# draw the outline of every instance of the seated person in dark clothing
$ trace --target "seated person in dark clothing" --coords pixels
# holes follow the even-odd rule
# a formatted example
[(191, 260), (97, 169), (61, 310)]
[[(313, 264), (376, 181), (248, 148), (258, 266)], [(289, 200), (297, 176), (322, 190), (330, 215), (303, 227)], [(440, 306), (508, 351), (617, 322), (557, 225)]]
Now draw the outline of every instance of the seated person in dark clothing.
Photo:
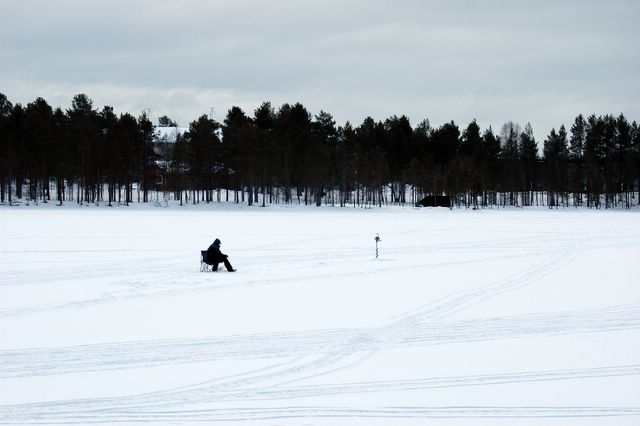
[(219, 239), (215, 239), (215, 240), (207, 250), (207, 259), (208, 263), (212, 266), (213, 271), (217, 271), (218, 265), (221, 261), (229, 272), (233, 272), (237, 271), (232, 266), (229, 261), (227, 255), (222, 253), (220, 250), (221, 241)]

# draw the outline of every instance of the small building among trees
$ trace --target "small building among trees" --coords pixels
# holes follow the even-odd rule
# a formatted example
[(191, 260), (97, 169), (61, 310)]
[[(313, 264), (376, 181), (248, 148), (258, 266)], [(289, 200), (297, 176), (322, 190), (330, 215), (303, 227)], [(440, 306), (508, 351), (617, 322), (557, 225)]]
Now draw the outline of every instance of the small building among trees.
[(169, 127), (155, 127), (153, 143), (153, 150), (160, 160), (168, 161), (171, 157), (172, 152), (178, 137), (183, 135), (190, 129), (182, 127), (173, 126)]

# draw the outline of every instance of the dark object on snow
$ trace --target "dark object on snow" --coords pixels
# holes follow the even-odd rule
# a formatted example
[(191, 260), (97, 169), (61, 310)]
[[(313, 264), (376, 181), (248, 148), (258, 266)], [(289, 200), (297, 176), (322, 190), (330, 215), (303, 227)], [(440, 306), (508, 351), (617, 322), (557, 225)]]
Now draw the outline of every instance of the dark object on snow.
[(428, 207), (445, 207), (449, 208), (452, 206), (451, 201), (451, 196), (433, 195), (432, 196), (428, 196), (423, 199), (417, 203), (417, 206)]
[(208, 262), (208, 258), (206, 249), (201, 251), (200, 264), (200, 272), (210, 271), (210, 266)]
[(232, 266), (228, 260), (228, 256), (220, 251), (220, 247), (221, 243), (219, 239), (215, 239), (215, 240), (211, 245), (206, 251), (201, 251), (201, 271), (210, 269), (208, 267), (204, 267), (203, 264), (210, 265), (212, 271), (217, 271), (219, 263), (224, 263), (224, 264), (228, 272), (234, 272), (236, 271)]

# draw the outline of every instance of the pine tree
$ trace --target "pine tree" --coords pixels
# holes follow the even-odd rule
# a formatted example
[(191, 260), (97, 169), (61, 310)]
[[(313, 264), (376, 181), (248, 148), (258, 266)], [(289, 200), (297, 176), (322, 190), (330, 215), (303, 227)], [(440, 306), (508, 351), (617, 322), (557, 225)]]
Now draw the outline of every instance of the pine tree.
[(640, 129), (636, 121), (633, 121), (632, 126), (632, 148), (633, 166), (635, 170), (634, 175), (635, 187), (638, 188), (638, 196), (637, 201), (640, 201)]
[(165, 115), (164, 115), (158, 118), (158, 126), (161, 127), (177, 127), (177, 123), (176, 122)]
[(54, 149), (51, 161), (53, 166), (51, 170), (52, 175), (55, 176), (57, 196), (58, 202), (61, 206), (66, 198), (65, 191), (67, 187), (67, 183), (73, 183), (73, 178), (74, 174), (73, 169), (72, 155), (73, 149), (69, 140), (68, 134), (69, 130), (68, 118), (61, 108), (56, 108), (53, 114), (53, 126), (54, 138), (53, 142), (56, 148)]
[(569, 153), (570, 177), (569, 187), (574, 196), (574, 205), (578, 206), (583, 203), (582, 196), (585, 184), (584, 183), (585, 178), (584, 149), (586, 139), (587, 123), (580, 113), (576, 118), (570, 130), (571, 134), (570, 139)]
[(616, 121), (617, 128), (616, 133), (616, 141), (615, 145), (616, 155), (616, 179), (618, 182), (618, 192), (623, 199), (625, 207), (629, 208), (631, 204), (631, 197), (634, 190), (634, 180), (635, 176), (634, 169), (633, 140), (632, 127), (623, 114), (620, 114)]
[(534, 199), (534, 192), (537, 191), (538, 167), (538, 148), (534, 136), (531, 124), (527, 122), (520, 137), (519, 157), (520, 157), (523, 194), (523, 205), (528, 206), (533, 205)]
[(15, 145), (16, 133), (13, 127), (12, 117), (14, 108), (12, 104), (4, 94), (0, 92), (0, 186), (0, 202), (4, 203), (6, 201), (11, 202), (11, 195), (12, 179), (15, 173), (17, 159)]
[[(138, 138), (136, 138), (136, 156), (138, 160), (136, 164), (138, 176), (138, 181), (143, 190), (143, 202), (149, 202), (148, 194), (155, 179), (154, 173), (155, 169), (153, 165), (157, 157), (153, 150), (153, 145), (155, 128), (145, 111), (139, 117), (137, 121), (138, 127)], [(138, 202), (140, 201), (138, 192)]]
[(521, 172), (519, 156), (519, 142), (521, 131), (519, 124), (509, 121), (503, 125), (500, 136), (501, 144), (501, 162), (503, 166), (503, 172), (502, 179), (504, 187), (502, 188), (503, 192), (509, 193), (508, 204), (513, 206), (518, 204), (518, 191), (520, 190)]
[(241, 191), (245, 191), (249, 194), (248, 201), (249, 206), (254, 204), (254, 194), (258, 186), (259, 155), (258, 150), (257, 131), (254, 124), (241, 108), (234, 106), (228, 112), (224, 121), (223, 132), (224, 136), (223, 151), (223, 156), (226, 167), (234, 171), (234, 176)]
[(199, 119), (190, 123), (189, 130), (185, 136), (187, 144), (190, 146), (189, 152), (191, 155), (189, 162), (194, 187), (192, 188), (193, 194), (192, 203), (197, 203), (201, 200), (208, 202), (212, 201), (212, 193), (215, 183), (215, 178), (219, 169), (219, 161), (221, 153), (221, 142), (217, 133), (221, 125), (206, 115), (202, 115)]
[[(338, 137), (338, 133), (332, 115), (324, 111), (320, 111), (312, 123), (313, 146), (309, 153), (306, 165), (309, 169), (308, 176), (308, 180), (311, 186), (310, 190), (313, 194), (314, 201), (316, 206), (320, 206), (322, 202), (322, 198), (329, 189), (333, 194), (333, 189), (336, 182), (338, 173), (336, 152), (336, 148)], [(333, 197), (331, 197), (332, 204), (334, 202)]]
[(482, 151), (481, 164), (483, 180), (483, 200), (482, 205), (486, 206), (490, 204), (494, 205), (498, 203), (497, 196), (500, 185), (499, 180), (502, 173), (502, 165), (500, 161), (501, 151), (500, 140), (493, 132), (491, 126), (483, 133), (482, 144), (483, 144)]
[(544, 159), (546, 188), (549, 201), (548, 202), (549, 207), (558, 207), (561, 202), (565, 202), (562, 196), (561, 192), (566, 193), (567, 176), (568, 148), (567, 136), (565, 127), (562, 125), (557, 133), (554, 127), (544, 143)]
[(67, 111), (69, 122), (69, 130), (68, 135), (73, 147), (74, 166), (78, 192), (77, 197), (77, 201), (80, 205), (84, 202), (91, 202), (95, 200), (96, 192), (96, 186), (99, 180), (97, 167), (95, 167), (96, 157), (96, 147), (101, 136), (101, 130), (98, 123), (98, 117), (97, 112), (93, 108), (93, 101), (84, 94), (77, 94), (72, 101), (72, 108)]
[(119, 150), (117, 138), (118, 118), (115, 114), (112, 107), (106, 105), (99, 114), (100, 126), (102, 129), (102, 137), (100, 142), (101, 146), (101, 155), (103, 175), (107, 185), (107, 202), (110, 207), (116, 199), (117, 165), (119, 160), (118, 156)]
[(117, 129), (115, 139), (117, 143), (118, 156), (117, 169), (118, 181), (117, 185), (118, 189), (118, 202), (122, 204), (121, 193), (122, 188), (124, 191), (124, 204), (127, 205), (133, 201), (133, 186), (134, 182), (139, 176), (139, 160), (136, 155), (140, 153), (138, 148), (140, 135), (137, 121), (134, 116), (128, 113), (120, 114), (117, 125)]
[(483, 153), (482, 155), (483, 144), (482, 137), (480, 133), (480, 128), (475, 119), (467, 126), (462, 135), (459, 154), (463, 165), (460, 171), (465, 175), (464, 184), (465, 190), (470, 193), (470, 197), (474, 208), (478, 207), (478, 196), (482, 190), (483, 170)]
[(278, 154), (274, 139), (275, 112), (270, 102), (263, 102), (254, 112), (253, 121), (255, 125), (257, 144), (258, 142), (258, 169), (261, 177), (262, 189), (262, 207), (266, 205), (267, 190), (270, 197), (270, 203), (273, 202), (274, 187), (276, 184), (278, 176)]

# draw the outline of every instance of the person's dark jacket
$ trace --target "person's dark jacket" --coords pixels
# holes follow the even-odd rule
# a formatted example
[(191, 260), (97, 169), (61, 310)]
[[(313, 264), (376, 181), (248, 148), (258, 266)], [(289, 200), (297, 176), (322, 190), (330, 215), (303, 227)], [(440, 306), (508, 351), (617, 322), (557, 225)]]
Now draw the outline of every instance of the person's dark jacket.
[(207, 258), (209, 263), (218, 262), (223, 262), (227, 255), (223, 254), (220, 249), (220, 245), (221, 243), (219, 239), (215, 239), (215, 240), (210, 246), (207, 251)]

